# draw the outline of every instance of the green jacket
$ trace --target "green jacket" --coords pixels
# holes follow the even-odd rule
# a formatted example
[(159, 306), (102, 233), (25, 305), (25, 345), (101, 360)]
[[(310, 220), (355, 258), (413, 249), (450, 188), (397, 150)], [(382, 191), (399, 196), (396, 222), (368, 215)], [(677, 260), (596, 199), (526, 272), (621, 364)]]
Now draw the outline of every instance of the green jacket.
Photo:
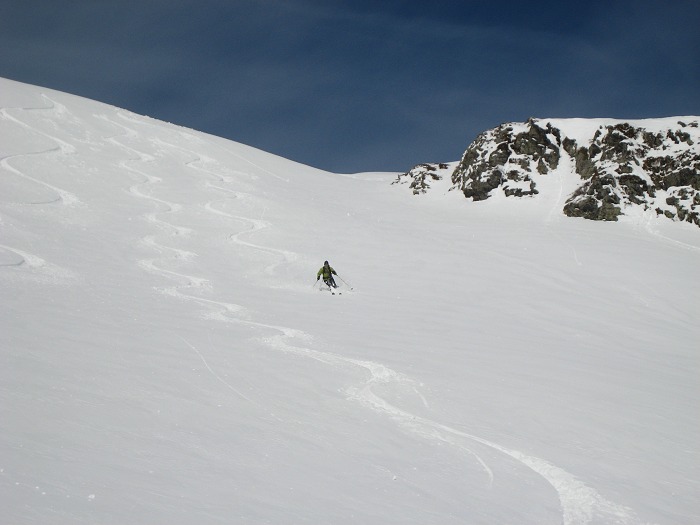
[(331, 267), (329, 266), (325, 266), (325, 265), (321, 267), (317, 273), (317, 277), (323, 275), (323, 279), (326, 280), (330, 278), (331, 274), (336, 275), (337, 275), (336, 271)]

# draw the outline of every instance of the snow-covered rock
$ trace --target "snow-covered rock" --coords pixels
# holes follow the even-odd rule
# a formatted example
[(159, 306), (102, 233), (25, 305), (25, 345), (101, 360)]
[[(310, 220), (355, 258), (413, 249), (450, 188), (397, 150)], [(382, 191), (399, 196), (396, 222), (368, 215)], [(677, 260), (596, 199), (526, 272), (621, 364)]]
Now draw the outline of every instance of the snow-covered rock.
[(406, 173), (400, 175), (392, 184), (408, 183), (414, 194), (425, 193), (431, 186), (432, 182), (443, 180), (451, 175), (454, 170), (454, 166), (447, 163), (422, 163), (414, 167)]
[[(622, 121), (607, 119), (531, 119), (524, 123), (507, 123), (482, 133), (469, 146), (451, 175), (452, 187), (474, 201), (486, 200), (500, 190), (506, 197), (536, 197), (540, 192), (537, 184), (559, 170), (558, 176), (576, 178), (576, 189), (566, 199), (562, 209), (566, 215), (596, 220), (615, 220), (629, 208), (641, 207), (674, 220), (690, 222), (700, 226), (700, 133), (697, 117), (672, 117), (635, 121)], [(399, 176), (396, 182), (408, 183), (415, 193), (424, 193), (429, 187), (425, 177), (437, 175), (435, 168), (422, 164)], [(560, 162), (567, 155), (571, 162)]]

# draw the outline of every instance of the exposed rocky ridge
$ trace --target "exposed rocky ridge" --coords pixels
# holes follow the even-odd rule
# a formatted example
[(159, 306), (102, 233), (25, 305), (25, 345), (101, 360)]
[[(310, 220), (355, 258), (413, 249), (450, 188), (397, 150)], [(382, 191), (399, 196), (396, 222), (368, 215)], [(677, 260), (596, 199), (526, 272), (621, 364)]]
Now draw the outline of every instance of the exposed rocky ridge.
[[(466, 197), (476, 201), (488, 199), (498, 191), (509, 197), (535, 197), (539, 193), (537, 182), (559, 168), (563, 157), (568, 156), (573, 167), (566, 175), (576, 177), (581, 183), (565, 202), (562, 210), (566, 215), (596, 220), (616, 220), (628, 207), (640, 206), (674, 220), (687, 221), (700, 226), (700, 131), (697, 117), (682, 117), (628, 122), (607, 120), (545, 120), (531, 119), (524, 123), (508, 123), (480, 134), (467, 148), (460, 162), (451, 174), (452, 190), (460, 190)], [(446, 164), (422, 164), (399, 176), (395, 183), (408, 183), (414, 194), (426, 193), (431, 182), (444, 176)]]

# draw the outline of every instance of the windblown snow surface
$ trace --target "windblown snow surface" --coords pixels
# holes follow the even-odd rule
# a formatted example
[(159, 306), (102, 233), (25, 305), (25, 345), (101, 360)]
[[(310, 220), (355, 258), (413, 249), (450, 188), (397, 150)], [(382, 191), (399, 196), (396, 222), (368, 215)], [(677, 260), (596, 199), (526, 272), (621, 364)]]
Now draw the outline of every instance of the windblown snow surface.
[[(574, 185), (566, 161), (554, 173), (538, 179), (539, 198), (469, 203), (453, 192), (435, 191), (421, 198), (390, 184), (396, 173), (331, 174), (256, 149), (59, 92), (2, 79), (0, 93), (0, 524), (565, 524), (700, 524), (699, 456), (700, 237), (696, 227), (640, 213), (614, 224), (565, 218), (559, 210)], [(326, 258), (339, 271), (342, 296), (318, 288), (315, 274)]]

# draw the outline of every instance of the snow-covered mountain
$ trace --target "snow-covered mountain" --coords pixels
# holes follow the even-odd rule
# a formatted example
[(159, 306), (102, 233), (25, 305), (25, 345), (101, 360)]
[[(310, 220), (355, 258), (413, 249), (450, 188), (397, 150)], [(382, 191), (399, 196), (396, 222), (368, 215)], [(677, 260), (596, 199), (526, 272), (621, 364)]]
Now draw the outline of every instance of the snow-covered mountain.
[(675, 117), (626, 122), (600, 119), (531, 119), (524, 123), (508, 123), (480, 134), (466, 150), (460, 162), (448, 173), (443, 172), (447, 165), (421, 164), (399, 176), (396, 182), (408, 184), (415, 194), (424, 193), (430, 188), (430, 181), (450, 176), (453, 188), (475, 201), (487, 199), (497, 192), (510, 197), (533, 197), (539, 194), (540, 181), (558, 171), (576, 187), (564, 203), (562, 211), (568, 216), (599, 220), (615, 220), (631, 208), (648, 210), (677, 221), (685, 221), (700, 226), (700, 133), (698, 117)]
[[(494, 190), (489, 199), (467, 207), (448, 176), (458, 164), (436, 166), (432, 190), (419, 200), (391, 185), (396, 173), (331, 174), (253, 148), (56, 91), (0, 79), (0, 473), (0, 523), (5, 524), (417, 524), (691, 524), (699, 516), (699, 443), (700, 239), (696, 225), (671, 222), (650, 209), (612, 223), (566, 218), (561, 211), (576, 187), (566, 175), (575, 158), (562, 153), (556, 168), (548, 150), (542, 156), (548, 175), (533, 175), (538, 198), (508, 199)], [(341, 296), (321, 290), (315, 274), (326, 258), (338, 272)], [(578, 136), (565, 135), (580, 147), (588, 144)]]

